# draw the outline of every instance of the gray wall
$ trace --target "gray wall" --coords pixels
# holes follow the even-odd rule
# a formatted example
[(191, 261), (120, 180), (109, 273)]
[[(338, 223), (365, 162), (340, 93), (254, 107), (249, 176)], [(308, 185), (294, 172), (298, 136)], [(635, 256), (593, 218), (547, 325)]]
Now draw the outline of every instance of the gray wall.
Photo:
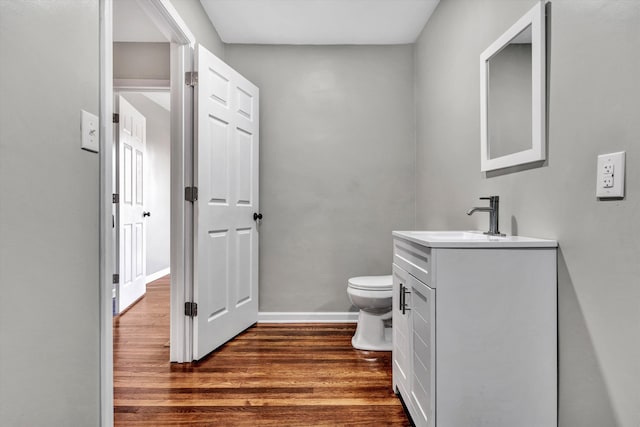
[(147, 276), (170, 267), (170, 260), (170, 112), (140, 93), (124, 93), (123, 95), (146, 119), (146, 132), (147, 132), (145, 165), (145, 210), (151, 212), (151, 216), (146, 219), (147, 232), (146, 239), (146, 270)]
[(128, 42), (117, 42), (113, 44), (113, 79), (147, 79), (170, 80), (170, 43)]
[(98, 155), (80, 150), (80, 109), (97, 114), (99, 107), (98, 0), (29, 1), (25, 2), (1, 0), (0, 5), (0, 227), (0, 425), (9, 426), (97, 426), (99, 421), (99, 386)]
[[(484, 175), (480, 173), (479, 106), (479, 54), (535, 3), (531, 0), (442, 0), (416, 45), (417, 155), (417, 226), (421, 229), (487, 229), (487, 215), (465, 216), (466, 209), (479, 204), (478, 196), (496, 194), (501, 196), (501, 227), (503, 232), (558, 239), (559, 243), (559, 424), (564, 427), (639, 426), (640, 288), (640, 190), (637, 185), (640, 168), (640, 86), (637, 79), (640, 74), (640, 1), (554, 0), (552, 4), (549, 50), (549, 124), (548, 161), (541, 167)], [(626, 200), (599, 202), (595, 196), (596, 154), (627, 150)]]
[(390, 274), (392, 254), (391, 230), (412, 228), (414, 224), (414, 147), (413, 50), (411, 46), (366, 47), (276, 46), (227, 45), (225, 53), (228, 63), (260, 88), (260, 209), (265, 217), (260, 230), (260, 312), (293, 311), (348, 311), (351, 306), (346, 293), (346, 281), (351, 276)]
[[(80, 109), (98, 114), (99, 107), (99, 0), (34, 0), (28, 1), (0, 0), (0, 164), (0, 343), (0, 424), (10, 426), (97, 426), (99, 421), (99, 314), (98, 155), (80, 150)], [(177, 10), (202, 44), (219, 56), (223, 56), (223, 46), (198, 1), (172, 0)]]

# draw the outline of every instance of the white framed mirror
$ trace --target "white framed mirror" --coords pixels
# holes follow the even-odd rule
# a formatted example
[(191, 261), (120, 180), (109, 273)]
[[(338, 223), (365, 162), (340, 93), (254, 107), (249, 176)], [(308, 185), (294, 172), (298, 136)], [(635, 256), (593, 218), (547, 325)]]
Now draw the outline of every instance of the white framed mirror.
[(484, 51), (480, 56), (481, 118), (481, 171), (490, 171), (545, 160), (546, 154), (545, 95), (546, 91), (545, 36), (545, 3), (541, 0)]

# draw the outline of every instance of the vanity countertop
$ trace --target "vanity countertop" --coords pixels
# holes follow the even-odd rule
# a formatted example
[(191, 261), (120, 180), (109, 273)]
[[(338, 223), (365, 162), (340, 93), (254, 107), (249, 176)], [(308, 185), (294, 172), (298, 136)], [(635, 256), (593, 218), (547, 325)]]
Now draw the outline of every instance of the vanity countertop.
[(532, 248), (557, 247), (558, 243), (554, 240), (542, 239), (519, 236), (489, 236), (480, 231), (394, 231), (392, 236), (405, 239), (426, 247), (439, 248)]

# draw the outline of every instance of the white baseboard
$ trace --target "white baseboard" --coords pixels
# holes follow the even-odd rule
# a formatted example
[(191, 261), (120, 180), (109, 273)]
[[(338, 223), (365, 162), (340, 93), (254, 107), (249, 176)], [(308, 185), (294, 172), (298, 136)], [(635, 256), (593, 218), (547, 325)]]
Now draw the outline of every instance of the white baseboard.
[(165, 268), (167, 269), (164, 269), (146, 276), (146, 282), (147, 284), (153, 281), (163, 277), (170, 274), (170, 268)]
[(358, 319), (358, 312), (258, 312), (258, 323), (355, 323)]

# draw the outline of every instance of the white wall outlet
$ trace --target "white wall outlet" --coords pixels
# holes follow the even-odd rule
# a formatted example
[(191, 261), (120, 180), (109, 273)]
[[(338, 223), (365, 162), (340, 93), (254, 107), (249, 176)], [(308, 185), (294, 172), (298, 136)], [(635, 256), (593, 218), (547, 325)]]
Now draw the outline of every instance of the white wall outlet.
[(99, 117), (84, 110), (82, 110), (81, 119), (81, 148), (85, 150), (97, 153), (99, 150)]
[(625, 168), (625, 151), (600, 155), (599, 154), (597, 162), (597, 189), (596, 193), (598, 198), (624, 198)]

